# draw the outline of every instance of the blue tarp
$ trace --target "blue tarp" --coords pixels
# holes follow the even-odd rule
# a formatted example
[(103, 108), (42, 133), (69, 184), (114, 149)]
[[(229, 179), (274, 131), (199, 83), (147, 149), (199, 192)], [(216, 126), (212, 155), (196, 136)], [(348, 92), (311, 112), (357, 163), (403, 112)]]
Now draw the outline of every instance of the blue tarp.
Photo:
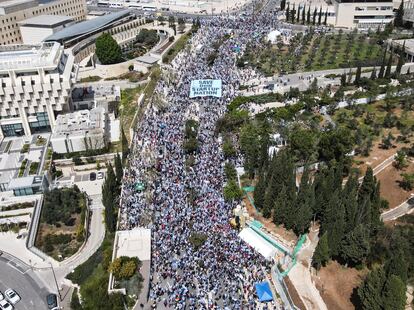
[(260, 302), (265, 302), (272, 301), (273, 299), (272, 293), (268, 282), (260, 282), (262, 283), (257, 283), (255, 284), (256, 292), (258, 296)]

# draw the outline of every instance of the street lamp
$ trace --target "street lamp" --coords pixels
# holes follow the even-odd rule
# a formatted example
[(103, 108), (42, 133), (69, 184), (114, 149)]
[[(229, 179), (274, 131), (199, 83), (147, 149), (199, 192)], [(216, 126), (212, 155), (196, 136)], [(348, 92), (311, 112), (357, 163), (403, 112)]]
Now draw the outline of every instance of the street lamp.
[(54, 270), (54, 269), (51, 262), (49, 262), (49, 264), (51, 268), (55, 283), (59, 297), (59, 301), (62, 301), (62, 298), (60, 293), (60, 289), (59, 289), (56, 277)]

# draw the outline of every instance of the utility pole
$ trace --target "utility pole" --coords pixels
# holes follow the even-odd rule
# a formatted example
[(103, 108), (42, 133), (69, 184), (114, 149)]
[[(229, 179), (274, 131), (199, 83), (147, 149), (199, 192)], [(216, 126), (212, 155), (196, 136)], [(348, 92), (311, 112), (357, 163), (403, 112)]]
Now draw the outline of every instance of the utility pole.
[(59, 297), (59, 300), (62, 301), (62, 298), (60, 293), (60, 289), (59, 289), (56, 277), (54, 270), (54, 269), (51, 262), (49, 262), (51, 268), (55, 283)]

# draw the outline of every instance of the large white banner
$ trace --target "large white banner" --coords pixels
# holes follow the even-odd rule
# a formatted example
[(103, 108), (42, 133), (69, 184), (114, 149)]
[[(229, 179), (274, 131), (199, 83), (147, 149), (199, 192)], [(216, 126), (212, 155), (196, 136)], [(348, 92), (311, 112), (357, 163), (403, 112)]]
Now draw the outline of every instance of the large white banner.
[(213, 96), (214, 97), (221, 97), (222, 95), (222, 80), (214, 80), (209, 79), (205, 80), (194, 80), (191, 82), (190, 93), (190, 98), (199, 97)]

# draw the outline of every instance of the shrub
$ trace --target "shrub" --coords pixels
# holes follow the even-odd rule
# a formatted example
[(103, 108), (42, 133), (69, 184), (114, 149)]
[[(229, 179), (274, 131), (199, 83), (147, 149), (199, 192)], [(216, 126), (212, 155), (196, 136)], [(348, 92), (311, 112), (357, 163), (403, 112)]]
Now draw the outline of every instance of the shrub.
[(124, 262), (119, 273), (120, 280), (121, 279), (128, 279), (132, 277), (135, 274), (137, 267), (136, 263), (132, 260), (131, 260)]
[(195, 250), (197, 251), (204, 243), (207, 239), (207, 235), (206, 235), (202, 233), (193, 232), (190, 236), (189, 238), (189, 242), (193, 245), (194, 249)]

